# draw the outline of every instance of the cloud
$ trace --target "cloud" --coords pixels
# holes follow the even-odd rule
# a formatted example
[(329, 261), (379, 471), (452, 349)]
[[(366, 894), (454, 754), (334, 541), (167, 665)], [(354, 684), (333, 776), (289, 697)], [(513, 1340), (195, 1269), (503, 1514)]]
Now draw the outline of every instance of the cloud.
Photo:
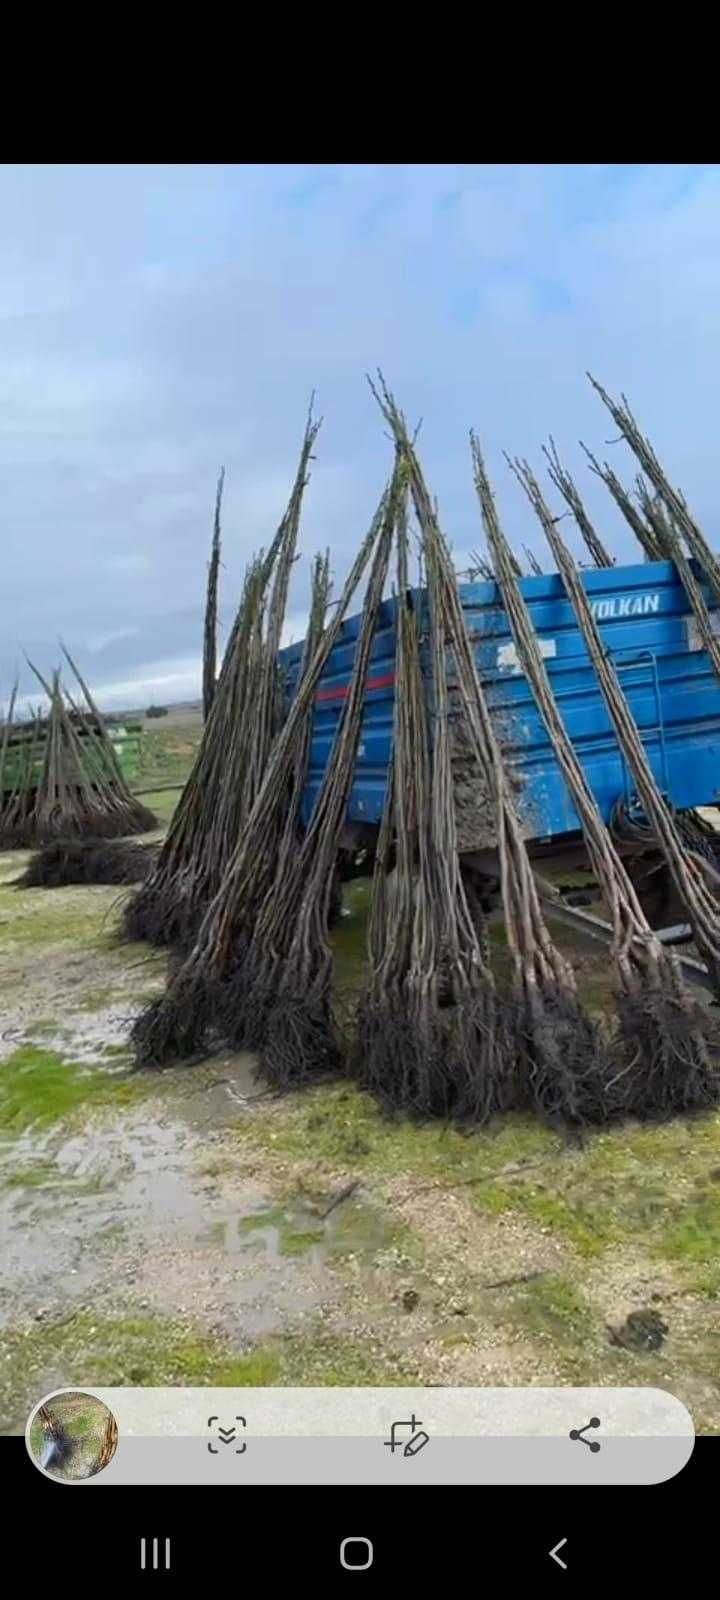
[[(473, 424), (481, 435), (508, 533), (547, 557), (528, 506), (501, 457), (504, 449), (525, 454), (541, 468), (540, 445), (550, 431), (582, 485), (591, 511), (621, 560), (634, 558), (634, 541), (585, 467), (579, 436), (601, 452), (613, 429), (583, 376), (588, 366), (612, 389), (624, 388), (675, 481), (681, 484), (712, 541), (720, 520), (715, 465), (715, 399), (720, 352), (720, 167), (692, 165), (359, 165), (6, 167), (0, 170), (0, 483), (3, 511), (4, 634), (0, 655), (0, 695), (4, 695), (23, 648), (48, 669), (61, 632), (108, 703), (168, 697), (172, 680), (181, 699), (198, 692), (204, 580), (218, 467), (226, 464), (222, 615), (227, 630), (247, 559), (272, 537), (289, 491), (311, 388), (325, 417), (305, 506), (303, 545), (290, 604), (293, 629), (302, 632), (311, 553), (329, 544), (337, 583), (341, 581), (389, 470), (391, 450), (363, 375), (380, 363), (411, 419), (422, 417), (421, 452), (460, 566), (481, 540), (468, 463), (467, 430)], [(635, 468), (622, 447), (611, 446), (617, 471), (631, 479)]]

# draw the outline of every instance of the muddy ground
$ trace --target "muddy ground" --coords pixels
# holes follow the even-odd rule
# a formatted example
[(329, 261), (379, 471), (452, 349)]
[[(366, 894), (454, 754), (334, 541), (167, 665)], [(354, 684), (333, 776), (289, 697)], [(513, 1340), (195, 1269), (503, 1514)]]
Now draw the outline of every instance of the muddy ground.
[[(119, 891), (101, 887), (22, 891), (12, 885), (26, 858), (16, 853), (0, 857), (0, 1229), (0, 1430), (19, 1433), (39, 1395), (66, 1385), (208, 1383), (645, 1384), (666, 1386), (689, 1406), (699, 1430), (720, 1433), (720, 1117), (594, 1134), (581, 1148), (521, 1117), (508, 1117), (480, 1134), (386, 1120), (368, 1098), (343, 1083), (275, 1100), (257, 1082), (250, 1057), (227, 1056), (157, 1075), (132, 1073), (126, 1042), (128, 1021), (164, 981), (165, 957), (116, 943)], [(346, 889), (345, 913), (335, 936), (340, 982), (353, 986), (361, 969), (367, 891), (360, 881)], [(587, 994), (597, 1008), (610, 1004), (606, 956), (574, 951)]]

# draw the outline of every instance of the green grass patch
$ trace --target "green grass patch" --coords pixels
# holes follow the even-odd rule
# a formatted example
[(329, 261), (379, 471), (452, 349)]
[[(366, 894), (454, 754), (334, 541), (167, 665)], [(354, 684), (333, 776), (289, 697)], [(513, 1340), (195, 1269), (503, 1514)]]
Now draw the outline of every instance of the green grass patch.
[(720, 1182), (704, 1187), (700, 1186), (681, 1206), (675, 1208), (671, 1219), (664, 1228), (657, 1243), (657, 1253), (687, 1268), (695, 1287), (710, 1295), (720, 1295)]
[(594, 1328), (593, 1318), (589, 1306), (573, 1282), (568, 1278), (558, 1275), (547, 1275), (535, 1281), (517, 1287), (509, 1293), (499, 1314), (503, 1322), (509, 1322), (518, 1329), (557, 1348), (574, 1350), (592, 1336)]
[(180, 788), (171, 791), (142, 793), (142, 802), (157, 819), (158, 828), (167, 828), (180, 801), (182, 790)]
[(371, 886), (369, 880), (360, 878), (343, 885), (343, 914), (332, 930), (331, 941), (333, 952), (335, 989), (339, 998), (351, 999), (362, 987), (366, 973), (367, 953), (367, 918), (369, 910)]
[(71, 1172), (64, 1172), (57, 1167), (44, 1163), (36, 1165), (6, 1169), (0, 1173), (0, 1188), (18, 1190), (21, 1195), (27, 1195), (28, 1201), (36, 1190), (41, 1189), (45, 1192), (52, 1191), (71, 1196), (98, 1194), (103, 1192), (108, 1185), (101, 1174), (91, 1177), (79, 1178)]
[(459, 1331), (443, 1336), (440, 1341), (443, 1349), (448, 1350), (471, 1346), (473, 1343), (473, 1335), (469, 1332), (463, 1331)]
[(385, 1117), (371, 1097), (343, 1084), (289, 1096), (282, 1106), (259, 1110), (235, 1125), (235, 1136), (245, 1144), (327, 1169), (351, 1168), (354, 1174), (413, 1175), (439, 1179), (449, 1183), (479, 1175), (490, 1177), (505, 1165), (563, 1151), (563, 1141), (528, 1118), (509, 1116), (481, 1133), (470, 1135), (438, 1123), (422, 1124)]
[(236, 1138), (284, 1162), (311, 1163), (316, 1175), (341, 1169), (359, 1177), (402, 1177), (411, 1182), (461, 1188), (470, 1203), (482, 1214), (516, 1213), (565, 1241), (583, 1257), (591, 1259), (620, 1244), (644, 1241), (650, 1254), (665, 1254), (696, 1272), (698, 1282), (713, 1281), (719, 1250), (720, 1179), (710, 1179), (710, 1172), (720, 1173), (720, 1117), (677, 1119), (661, 1126), (630, 1126), (588, 1136), (584, 1146), (570, 1145), (532, 1120), (515, 1114), (471, 1134), (439, 1124), (422, 1125), (384, 1116), (371, 1098), (347, 1085), (337, 1085), (290, 1097), (281, 1105), (261, 1109), (235, 1126)]
[(91, 891), (86, 887), (18, 891), (12, 888), (0, 888), (0, 948), (55, 945), (71, 943), (84, 947), (103, 945), (116, 930), (118, 916), (117, 889), (114, 885), (104, 891), (96, 886)]
[(352, 1200), (341, 1205), (327, 1220), (325, 1245), (328, 1257), (341, 1259), (353, 1256), (368, 1258), (391, 1249), (402, 1250), (406, 1256), (412, 1257), (417, 1265), (421, 1254), (420, 1242), (416, 1234), (401, 1221), (376, 1207)]
[(104, 1105), (122, 1106), (132, 1103), (145, 1091), (141, 1079), (108, 1074), (101, 1069), (91, 1068), (67, 1060), (55, 1052), (27, 1045), (18, 1049), (0, 1066), (0, 1130), (17, 1135), (32, 1127), (55, 1123), (76, 1112), (79, 1108)]
[(57, 1170), (53, 1162), (39, 1162), (33, 1165), (14, 1168), (0, 1174), (0, 1184), (5, 1188), (31, 1189), (51, 1187), (57, 1179)]
[(710, 1269), (717, 1257), (720, 1240), (720, 1188), (707, 1183), (707, 1174), (720, 1153), (720, 1120), (712, 1117), (690, 1121), (678, 1120), (660, 1127), (629, 1127), (590, 1137), (584, 1149), (565, 1151), (560, 1159), (535, 1171), (508, 1176), (502, 1182), (471, 1189), (473, 1202), (482, 1210), (517, 1212), (567, 1239), (582, 1256), (593, 1257), (618, 1244), (646, 1241), (650, 1253)]
[(471, 1200), (478, 1210), (495, 1214), (514, 1212), (521, 1214), (554, 1234), (561, 1234), (585, 1257), (599, 1255), (616, 1236), (612, 1221), (602, 1210), (591, 1214), (582, 1199), (571, 1200), (544, 1184), (510, 1177), (507, 1181), (487, 1184), (470, 1191)]
[(328, 1333), (324, 1328), (268, 1340), (242, 1352), (226, 1341), (201, 1336), (193, 1328), (155, 1318), (100, 1319), (81, 1312), (61, 1325), (33, 1325), (4, 1333), (4, 1382), (3, 1411), (17, 1430), (23, 1431), (27, 1405), (33, 1395), (71, 1385), (211, 1386), (235, 1388), (261, 1386), (402, 1384), (417, 1381), (417, 1372), (397, 1356), (386, 1353), (372, 1337), (361, 1342)]
[(154, 782), (160, 787), (166, 784), (185, 781), (189, 775), (202, 735), (202, 719), (198, 718), (186, 726), (172, 725), (166, 728), (150, 729), (146, 724), (140, 744), (140, 756), (138, 777), (134, 786), (148, 790)]
[(63, 1374), (50, 1380), (60, 1388), (76, 1383), (80, 1373), (84, 1384), (89, 1373), (94, 1384), (242, 1386), (246, 1384), (273, 1384), (279, 1381), (281, 1366), (279, 1355), (266, 1346), (247, 1353), (235, 1352), (221, 1341), (204, 1338), (180, 1324), (147, 1317), (99, 1319), (82, 1312), (56, 1328), (51, 1325), (6, 1333), (6, 1346), (21, 1378), (25, 1372), (32, 1376), (37, 1369)]
[(321, 1243), (322, 1239), (322, 1230), (306, 1230), (285, 1228), (281, 1235), (280, 1253), (285, 1256), (293, 1257), (300, 1256)]

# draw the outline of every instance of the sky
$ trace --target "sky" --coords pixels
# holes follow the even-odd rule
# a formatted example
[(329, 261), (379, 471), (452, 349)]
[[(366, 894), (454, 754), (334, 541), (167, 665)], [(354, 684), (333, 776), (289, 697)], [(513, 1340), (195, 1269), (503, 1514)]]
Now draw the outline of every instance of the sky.
[(720, 526), (720, 486), (716, 471), (720, 377), (720, 165), (328, 165), (0, 166), (0, 494), (3, 557), (0, 701), (6, 702), (16, 672), (26, 693), (34, 686), (24, 655), (48, 671), (62, 636), (107, 710), (195, 698), (200, 691), (202, 614), (216, 480), (225, 465), (221, 639), (226, 638), (248, 558), (271, 539), (290, 493), (311, 390), (323, 420), (305, 500), (301, 544), (285, 637), (303, 637), (311, 554), (329, 545), (338, 585), (371, 518), (391, 464), (391, 446), (364, 376), (380, 366), (410, 422), (422, 421), (418, 448), (460, 570), (483, 542), (469, 462), (468, 429), (480, 435), (506, 533), (550, 565), (539, 527), (502, 454), (524, 454), (543, 477), (542, 443), (552, 434), (617, 560), (639, 559), (633, 538), (584, 461), (581, 438), (629, 483), (637, 469), (605, 411), (584, 376), (589, 368), (612, 394), (622, 390), (713, 545)]

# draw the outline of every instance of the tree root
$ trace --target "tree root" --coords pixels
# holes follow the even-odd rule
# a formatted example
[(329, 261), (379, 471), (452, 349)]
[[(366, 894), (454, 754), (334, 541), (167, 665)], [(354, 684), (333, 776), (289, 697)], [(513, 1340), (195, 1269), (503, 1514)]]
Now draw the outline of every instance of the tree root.
[(23, 888), (36, 887), (49, 888), (75, 884), (136, 884), (146, 877), (157, 861), (159, 845), (125, 841), (110, 842), (96, 839), (65, 839), (46, 846), (34, 855), (17, 884)]
[(132, 806), (117, 798), (105, 811), (100, 805), (84, 808), (81, 802), (59, 806), (43, 815), (38, 813), (30, 797), (25, 812), (16, 811), (3, 822), (0, 818), (0, 849), (7, 851), (14, 849), (40, 848), (71, 840), (86, 842), (105, 840), (119, 840), (154, 830), (157, 826), (157, 818), (137, 801)]
[(172, 947), (187, 951), (191, 949), (200, 924), (200, 914), (188, 888), (183, 889), (180, 873), (166, 878), (159, 884), (155, 874), (151, 874), (124, 906), (120, 924), (120, 938), (130, 942), (146, 942), (161, 947)]
[(645, 1120), (662, 1119), (704, 1110), (720, 1103), (720, 1026), (711, 1013), (685, 993), (674, 994), (652, 988), (633, 995), (625, 994), (618, 998), (620, 1035), (625, 1045), (626, 1066), (610, 1085), (610, 1094), (626, 1115)]
[(483, 997), (467, 998), (462, 1005), (434, 1003), (427, 998), (422, 1006), (404, 986), (402, 991), (366, 996), (359, 1009), (353, 1075), (387, 1110), (424, 1118), (438, 1118), (481, 1125), (510, 1103), (510, 1080), (506, 1037), (497, 1017), (489, 1012)]
[(620, 1110), (609, 1087), (617, 1069), (610, 1048), (599, 1027), (587, 1014), (572, 991), (558, 988), (553, 993), (537, 992), (516, 1008), (514, 1024), (520, 1066), (520, 1081), (524, 1081), (523, 1101), (551, 1126), (577, 1127), (607, 1124)]
[(267, 1015), (264, 1042), (260, 1054), (259, 1074), (273, 1087), (279, 1089), (298, 1088), (308, 1083), (340, 1074), (344, 1065), (344, 1053), (325, 988), (305, 993), (285, 989)]
[(268, 959), (260, 961), (251, 940), (243, 956), (237, 959), (231, 972), (224, 975), (219, 1000), (218, 1021), (230, 1047), (237, 1050), (261, 1051), (266, 1041), (268, 1018), (277, 1000), (279, 987), (277, 963)]
[(425, 1021), (421, 1040), (418, 1034), (417, 1018), (410, 1013), (406, 996), (395, 991), (387, 996), (366, 996), (358, 1014), (356, 1045), (352, 1063), (353, 1075), (362, 1087), (370, 1091), (384, 1108), (391, 1112), (403, 1111), (417, 1117), (448, 1115), (448, 1088), (441, 1047), (440, 1027)]
[(199, 972), (190, 981), (182, 976), (185, 969), (181, 969), (170, 982), (165, 995), (147, 1005), (136, 1018), (130, 1034), (137, 1066), (143, 1068), (159, 1068), (208, 1054), (218, 1042), (220, 1031), (217, 1025), (219, 995), (217, 985)]

